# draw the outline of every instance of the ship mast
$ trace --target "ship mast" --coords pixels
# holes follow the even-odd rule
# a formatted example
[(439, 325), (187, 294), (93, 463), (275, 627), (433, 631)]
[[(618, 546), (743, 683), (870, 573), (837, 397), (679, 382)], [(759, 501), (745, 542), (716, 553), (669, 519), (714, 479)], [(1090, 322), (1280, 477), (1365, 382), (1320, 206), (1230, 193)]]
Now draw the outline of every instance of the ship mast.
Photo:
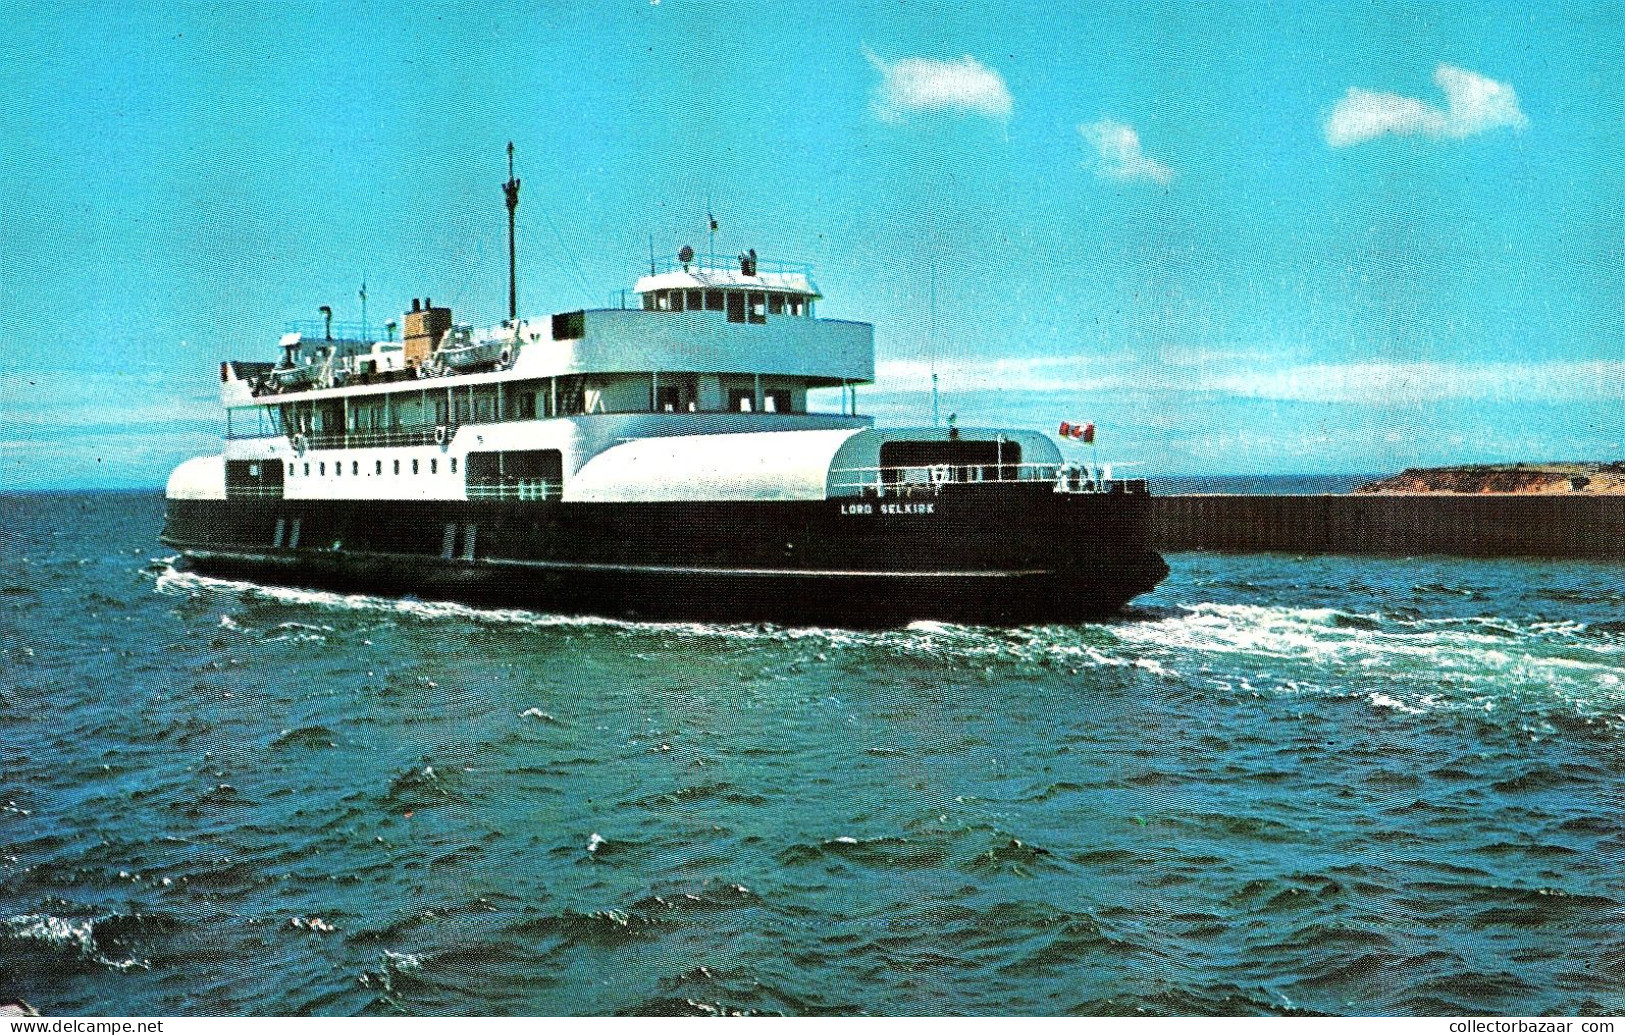
[(520, 181), (515, 177), (513, 164), (514, 146), (511, 140), (507, 146), (509, 177), (504, 186), (508, 216), (510, 274), (508, 307), (510, 324), (516, 327), (517, 323), (516, 253), (515, 236), (515, 214), (519, 199)]

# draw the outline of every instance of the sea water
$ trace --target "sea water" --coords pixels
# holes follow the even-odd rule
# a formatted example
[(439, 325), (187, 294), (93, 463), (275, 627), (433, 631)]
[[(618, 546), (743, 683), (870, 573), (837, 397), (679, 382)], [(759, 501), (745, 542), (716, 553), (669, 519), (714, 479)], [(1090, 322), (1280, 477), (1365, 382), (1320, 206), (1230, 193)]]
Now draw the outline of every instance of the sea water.
[(163, 500), (148, 493), (0, 498), (0, 1000), (22, 998), (48, 1013), (144, 1014), (918, 1014), (1625, 1013), (1625, 573), (1616, 567), (1521, 561), (1172, 555), (1168, 581), (1113, 622), (1005, 629), (923, 623), (885, 632), (752, 625), (646, 624), (254, 586), (184, 572), (157, 542)]

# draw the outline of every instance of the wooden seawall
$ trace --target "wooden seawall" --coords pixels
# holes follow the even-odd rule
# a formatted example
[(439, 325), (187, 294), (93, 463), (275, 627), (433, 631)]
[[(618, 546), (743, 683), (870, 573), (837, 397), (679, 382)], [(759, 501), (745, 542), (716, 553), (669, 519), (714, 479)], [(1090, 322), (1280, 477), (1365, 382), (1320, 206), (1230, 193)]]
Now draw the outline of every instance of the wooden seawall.
[(1154, 497), (1152, 514), (1157, 547), (1164, 552), (1197, 550), (1323, 554), (1442, 555), (1485, 557), (1515, 556), (1625, 561), (1625, 495), (1416, 495), (1181, 495)]

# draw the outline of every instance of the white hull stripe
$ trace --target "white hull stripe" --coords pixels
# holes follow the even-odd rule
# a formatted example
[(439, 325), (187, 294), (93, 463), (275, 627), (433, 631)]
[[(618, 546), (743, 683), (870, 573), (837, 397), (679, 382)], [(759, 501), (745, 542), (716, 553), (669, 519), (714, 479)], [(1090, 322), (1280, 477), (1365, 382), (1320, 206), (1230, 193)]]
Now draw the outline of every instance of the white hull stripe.
[[(445, 563), (524, 567), (537, 569), (594, 572), (616, 572), (646, 574), (761, 577), (850, 578), (870, 577), (904, 579), (952, 578), (957, 579), (992, 579), (1049, 576), (1055, 573), (1047, 569), (947, 571), (908, 571), (734, 568), (617, 564), (489, 558), (481, 558), (473, 562), (459, 561), (446, 562), (440, 557), (373, 552), (352, 553), (347, 556), (411, 562), (438, 561)], [(246, 552), (197, 550), (181, 547), (186, 555), (199, 558), (229, 558), (292, 567), (300, 566), (309, 555), (288, 556)], [(318, 552), (315, 557), (345, 556), (341, 550), (338, 554)]]

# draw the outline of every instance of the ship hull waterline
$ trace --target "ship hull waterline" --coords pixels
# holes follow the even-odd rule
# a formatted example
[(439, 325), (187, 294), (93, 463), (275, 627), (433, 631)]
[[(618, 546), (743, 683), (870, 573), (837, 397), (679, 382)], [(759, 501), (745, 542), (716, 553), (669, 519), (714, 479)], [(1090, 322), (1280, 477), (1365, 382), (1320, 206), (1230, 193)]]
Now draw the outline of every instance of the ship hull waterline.
[(1161, 581), (1169, 569), (1148, 546), (1149, 498), (1118, 493), (1067, 495), (1028, 486), (989, 487), (982, 491), (944, 492), (919, 497), (696, 503), (576, 503), (524, 501), (170, 500), (163, 537), (200, 574), (345, 592), (452, 600), (549, 612), (651, 620), (757, 620), (799, 624), (885, 626), (926, 619), (1009, 626), (1110, 616)]

